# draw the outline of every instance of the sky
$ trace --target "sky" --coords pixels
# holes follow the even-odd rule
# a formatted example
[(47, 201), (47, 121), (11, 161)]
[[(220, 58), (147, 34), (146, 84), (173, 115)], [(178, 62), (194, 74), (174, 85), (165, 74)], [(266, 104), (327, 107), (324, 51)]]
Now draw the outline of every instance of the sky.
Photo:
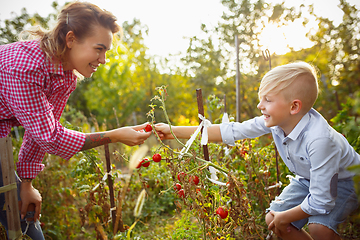
[[(225, 9), (219, 0), (87, 0), (97, 5), (101, 8), (108, 10), (117, 16), (120, 25), (125, 21), (131, 22), (135, 18), (140, 19), (141, 23), (148, 26), (149, 30), (149, 34), (145, 39), (145, 44), (149, 49), (150, 55), (166, 57), (170, 54), (177, 54), (185, 52), (189, 44), (188, 38), (194, 36), (199, 36), (201, 33), (200, 27), (203, 22), (209, 28), (215, 27), (221, 18), (222, 13)], [(283, 54), (287, 50), (283, 47), (290, 43), (296, 50), (305, 47), (309, 47), (311, 43), (305, 39), (305, 30), (301, 30), (300, 23), (294, 23), (300, 25), (295, 25), (281, 30), (269, 27), (264, 33), (263, 39), (264, 47), (278, 54)], [(25, 7), (28, 13), (32, 14), (36, 12), (44, 17), (53, 12), (51, 4), (54, 0), (0, 0), (0, 21), (11, 18), (12, 14), (20, 15), (20, 10)], [(340, 23), (342, 18), (342, 12), (337, 6), (340, 0), (286, 0), (285, 5), (291, 6), (303, 4), (314, 4), (315, 12), (319, 15), (333, 20), (335, 24)], [(352, 4), (356, 4), (357, 8), (360, 9), (360, 0), (346, 0)], [(268, 0), (267, 2), (279, 3), (282, 0)], [(58, 0), (59, 5), (61, 6), (67, 1), (63, 0)]]

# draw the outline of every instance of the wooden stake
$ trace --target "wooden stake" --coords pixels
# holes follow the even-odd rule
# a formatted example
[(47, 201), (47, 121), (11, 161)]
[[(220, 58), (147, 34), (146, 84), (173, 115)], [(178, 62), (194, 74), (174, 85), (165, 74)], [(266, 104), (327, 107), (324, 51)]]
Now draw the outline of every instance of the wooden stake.
[(5, 194), (5, 204), (7, 216), (8, 230), (8, 235), (10, 240), (17, 239), (21, 238), (22, 234), (20, 226), (20, 221), (18, 201), (17, 187), (16, 184), (14, 162), (12, 148), (11, 137), (6, 137), (4, 138), (0, 138), (0, 158), (2, 171), (3, 181), (3, 186), (15, 186), (8, 190)]
[[(200, 89), (196, 89), (197, 95), (198, 112), (200, 114), (203, 116), (204, 116), (203, 100), (202, 97), (202, 90)], [(205, 160), (209, 161), (210, 160), (209, 158), (208, 147), (207, 145), (203, 145), (203, 149), (204, 155)], [(202, 127), (201, 132), (202, 134), (203, 128), (203, 127)], [(201, 124), (202, 120), (200, 119), (199, 119)]]
[[(112, 210), (111, 211), (111, 215), (113, 226), (114, 227), (116, 217), (116, 213), (114, 209), (115, 205), (114, 194), (113, 184), (113, 180), (111, 175), (108, 175), (108, 179), (107, 177), (108, 182), (110, 199), (110, 205)], [(111, 166), (109, 149), (109, 145), (107, 144), (104, 145), (105, 151), (106, 165), (107, 173), (110, 173), (111, 171)]]

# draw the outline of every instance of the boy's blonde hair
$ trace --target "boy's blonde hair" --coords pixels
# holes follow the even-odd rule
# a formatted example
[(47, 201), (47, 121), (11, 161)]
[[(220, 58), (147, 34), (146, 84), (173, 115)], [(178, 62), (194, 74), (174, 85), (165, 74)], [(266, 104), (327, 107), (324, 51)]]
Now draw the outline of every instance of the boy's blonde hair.
[(308, 112), (313, 106), (317, 98), (319, 90), (317, 77), (317, 73), (314, 67), (306, 62), (300, 61), (276, 67), (268, 72), (263, 78), (260, 84), (258, 95), (260, 99), (264, 96), (271, 94), (272, 95), (281, 93), (287, 101), (291, 101), (297, 99), (301, 100), (302, 104), (301, 112), (304, 113)]

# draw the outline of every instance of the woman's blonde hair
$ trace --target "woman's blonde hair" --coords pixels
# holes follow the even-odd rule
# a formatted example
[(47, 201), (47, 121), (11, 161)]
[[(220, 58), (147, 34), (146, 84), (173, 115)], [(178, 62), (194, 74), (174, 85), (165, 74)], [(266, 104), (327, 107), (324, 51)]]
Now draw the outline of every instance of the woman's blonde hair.
[(33, 28), (24, 32), (29, 34), (31, 38), (39, 39), (41, 48), (49, 59), (57, 61), (56, 65), (60, 62), (66, 62), (65, 54), (68, 49), (66, 43), (66, 36), (69, 31), (72, 31), (78, 40), (81, 41), (92, 34), (95, 26), (101, 26), (105, 28), (110, 29), (113, 34), (120, 32), (121, 34), (121, 27), (116, 23), (117, 19), (113, 14), (105, 10), (100, 9), (100, 8), (92, 3), (75, 1), (66, 5), (58, 15), (55, 27), (51, 31), (46, 31), (38, 27)]
[(291, 101), (295, 99), (301, 100), (303, 104), (303, 111), (309, 111), (314, 104), (318, 96), (319, 89), (318, 85), (317, 74), (316, 69), (311, 65), (305, 62), (301, 61), (291, 63), (276, 67), (268, 72), (263, 78), (260, 84), (258, 95), (260, 97), (270, 94), (275, 94), (282, 93), (286, 100)]

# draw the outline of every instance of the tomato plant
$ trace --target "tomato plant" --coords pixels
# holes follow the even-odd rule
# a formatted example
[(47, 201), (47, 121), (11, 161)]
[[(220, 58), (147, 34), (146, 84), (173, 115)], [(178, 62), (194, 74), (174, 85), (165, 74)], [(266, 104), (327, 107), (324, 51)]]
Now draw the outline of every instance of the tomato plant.
[(182, 187), (179, 183), (176, 183), (174, 187), (175, 191), (179, 191)]
[[(220, 236), (227, 237), (233, 233), (237, 227), (242, 228), (242, 238), (266, 238), (266, 224), (264, 220), (264, 213), (270, 202), (276, 194), (276, 189), (267, 191), (265, 187), (277, 183), (274, 174), (274, 154), (272, 146), (266, 138), (263, 145), (257, 148), (252, 147), (259, 144), (259, 139), (237, 141), (234, 147), (223, 144), (208, 143), (209, 161), (203, 159), (203, 148), (200, 144), (200, 136), (195, 136), (193, 143), (187, 147), (175, 137), (174, 141), (180, 144), (180, 148), (172, 149), (158, 137), (163, 153), (166, 158), (166, 165), (172, 176), (174, 182), (169, 189), (174, 188), (177, 196), (183, 199), (176, 204), (179, 209), (187, 208), (200, 222), (204, 239), (218, 238)], [(161, 107), (167, 117), (163, 94), (152, 99), (161, 101)], [(155, 122), (154, 113), (154, 105), (151, 105), (152, 109), (148, 114), (151, 118), (151, 122)], [(216, 173), (210, 173), (209, 167), (216, 169)], [(260, 216), (251, 221), (247, 221), (254, 216)]]
[(160, 154), (159, 153), (155, 153), (157, 154), (154, 154), (152, 158), (154, 162), (160, 162), (161, 160), (162, 159)]
[(199, 177), (197, 176), (190, 176), (189, 179), (190, 183), (192, 183), (196, 185), (200, 184), (199, 183)]
[(177, 178), (180, 182), (184, 179), (187, 174), (183, 172), (179, 172), (177, 176)]
[(144, 160), (139, 160), (139, 163), (136, 168), (139, 168), (137, 169), (141, 168), (141, 167), (144, 162)]
[(149, 159), (148, 158), (144, 158), (142, 164), (143, 167), (149, 167), (150, 163)]
[(178, 196), (182, 198), (185, 197), (184, 189), (180, 189), (178, 192)]

